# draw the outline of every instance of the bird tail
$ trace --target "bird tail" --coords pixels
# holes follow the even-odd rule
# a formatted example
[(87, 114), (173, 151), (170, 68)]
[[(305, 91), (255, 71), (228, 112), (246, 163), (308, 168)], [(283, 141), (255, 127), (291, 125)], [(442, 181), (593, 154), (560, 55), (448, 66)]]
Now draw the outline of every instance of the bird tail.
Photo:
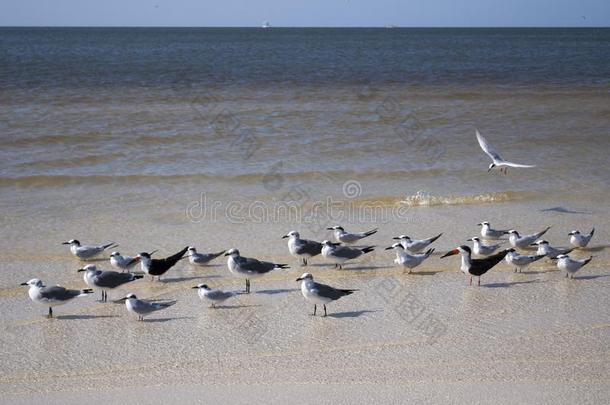
[(360, 249), (364, 254), (365, 252), (365, 254), (370, 252), (373, 251), (375, 246), (370, 246)]
[(440, 238), (443, 234), (444, 233), (440, 233), (440, 234), (434, 237), (430, 238), (430, 243), (434, 242), (435, 241)]
[(133, 278), (131, 279), (135, 280), (137, 279), (141, 279), (145, 276), (141, 274), (133, 274)]
[(368, 231), (364, 233), (364, 237), (367, 237), (372, 235), (378, 232), (378, 228), (375, 228), (375, 229)]
[(79, 297), (89, 295), (87, 294), (92, 294), (93, 292), (93, 290), (91, 289), (82, 289), (80, 295), (79, 293)]
[(118, 247), (119, 245), (114, 242), (111, 242), (111, 243), (104, 245), (102, 245), (103, 249), (106, 250), (106, 249)]
[(166, 302), (156, 303), (157, 306), (161, 308), (166, 308), (171, 306), (175, 304), (176, 304), (177, 301), (173, 300), (175, 301), (170, 301)]
[(184, 255), (188, 249), (188, 246), (187, 246), (180, 251), (173, 255), (166, 258), (165, 260), (171, 263), (176, 263), (181, 259), (185, 257)]
[(533, 261), (536, 261), (541, 259), (547, 256), (545, 255), (535, 255)]
[(224, 251), (220, 251), (216, 253), (214, 253), (212, 254), (214, 258), (218, 257), (225, 253), (228, 250), (222, 250)]
[(340, 291), (346, 295), (349, 295), (359, 290), (357, 289), (341, 289)]
[(289, 269), (290, 267), (286, 264), (275, 264), (275, 267), (281, 269)]
[(593, 256), (590, 256), (589, 258), (584, 261), (583, 266), (587, 264), (592, 260)]
[(429, 257), (435, 250), (435, 248), (430, 248), (432, 249), (428, 249), (425, 253), (426, 257)]
[(592, 237), (594, 235), (595, 229), (596, 228), (592, 228), (592, 229), (589, 234), (588, 237)]
[(552, 226), (548, 226), (548, 227), (539, 233), (537, 235), (537, 239), (539, 238), (547, 232), (551, 227)]

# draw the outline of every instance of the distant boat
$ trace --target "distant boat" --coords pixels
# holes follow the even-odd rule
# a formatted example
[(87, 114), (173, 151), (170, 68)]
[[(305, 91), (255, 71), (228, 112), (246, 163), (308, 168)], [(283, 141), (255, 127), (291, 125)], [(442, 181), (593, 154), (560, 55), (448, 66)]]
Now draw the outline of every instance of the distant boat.
[(263, 21), (262, 28), (267, 29), (265, 28), (269, 28), (271, 27), (269, 22), (267, 21), (265, 21), (264, 23)]

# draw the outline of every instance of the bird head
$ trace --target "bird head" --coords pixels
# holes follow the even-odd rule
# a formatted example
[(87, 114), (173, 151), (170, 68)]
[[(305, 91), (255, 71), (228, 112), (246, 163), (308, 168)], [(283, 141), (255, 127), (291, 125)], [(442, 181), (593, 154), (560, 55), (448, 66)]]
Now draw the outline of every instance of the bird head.
[(578, 230), (574, 230), (569, 233), (567, 234), (570, 236), (580, 235), (579, 234), (581, 233)]
[(464, 245), (462, 245), (448, 252), (442, 256), (441, 255), (441, 259), (450, 256), (458, 254), (471, 254), (471, 250), (468, 246)]
[(489, 166), (488, 171), (489, 173), (494, 167), (495, 169), (496, 165), (495, 163), (491, 163)]
[(78, 269), (77, 272), (88, 271), (96, 271), (97, 269), (97, 267), (96, 266), (92, 264), (88, 264), (82, 268)]
[(309, 273), (305, 273), (300, 277), (295, 280), (296, 281), (309, 280), (313, 280), (313, 276)]
[(385, 250), (389, 250), (394, 249), (404, 250), (404, 247), (399, 243), (395, 243), (389, 247), (385, 248)]
[(290, 231), (290, 232), (282, 237), (283, 238), (291, 238), (293, 237), (298, 239), (300, 236), (299, 232), (295, 231)]
[(39, 279), (35, 278), (23, 283), (20, 284), (23, 286), (29, 286), (44, 287), (43, 282)]
[(229, 256), (236, 257), (240, 255), (240, 253), (238, 249), (233, 248), (228, 250), (227, 250), (224, 255), (225, 256)]
[(80, 242), (79, 241), (75, 239), (72, 239), (66, 242), (64, 242), (61, 244), (67, 245), (71, 245), (80, 246)]
[(327, 230), (335, 230), (344, 231), (344, 228), (341, 226), (331, 226), (333, 227), (328, 227)]

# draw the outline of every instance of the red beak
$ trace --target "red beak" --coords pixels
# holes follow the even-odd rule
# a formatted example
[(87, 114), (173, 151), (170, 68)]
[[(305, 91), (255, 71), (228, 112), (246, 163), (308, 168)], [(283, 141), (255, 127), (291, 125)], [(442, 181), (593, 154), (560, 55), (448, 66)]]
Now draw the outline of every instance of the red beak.
[(453, 249), (442, 256), (440, 257), (441, 259), (446, 257), (454, 255), (459, 254), (459, 250), (457, 249)]

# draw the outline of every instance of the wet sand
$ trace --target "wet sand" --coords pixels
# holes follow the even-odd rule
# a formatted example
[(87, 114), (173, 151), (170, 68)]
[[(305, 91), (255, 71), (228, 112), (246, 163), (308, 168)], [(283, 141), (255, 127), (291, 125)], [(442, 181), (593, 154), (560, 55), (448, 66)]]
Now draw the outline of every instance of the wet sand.
[[(1, 403), (74, 403), (93, 398), (110, 402), (158, 403), (227, 400), (236, 403), (254, 402), (341, 403), (379, 401), (394, 403), (410, 400), (426, 403), (603, 403), (610, 397), (610, 356), (607, 348), (610, 335), (610, 277), (607, 245), (609, 222), (606, 208), (580, 197), (561, 202), (567, 207), (587, 215), (541, 210), (556, 206), (556, 199), (535, 199), (486, 204), (448, 205), (412, 208), (409, 222), (351, 224), (350, 228), (361, 231), (378, 225), (381, 231), (368, 239), (377, 251), (339, 271), (315, 257), (306, 269), (288, 254), (282, 235), (292, 229), (303, 229), (294, 223), (265, 223), (195, 222), (185, 216), (183, 199), (173, 205), (170, 198), (159, 207), (125, 203), (123, 210), (78, 211), (67, 205), (49, 203), (48, 211), (36, 213), (34, 202), (20, 206), (4, 199), (9, 214), (4, 223), (19, 222), (21, 231), (1, 241), (3, 272), (0, 299), (2, 309)], [(240, 294), (217, 310), (207, 308), (190, 287), (202, 282), (231, 291), (242, 291), (243, 280), (230, 277), (223, 259), (206, 268), (193, 268), (183, 260), (160, 283), (142, 279), (109, 294), (113, 300), (130, 291), (146, 299), (176, 299), (178, 304), (139, 323), (119, 304), (97, 302), (100, 293), (56, 308), (56, 319), (44, 319), (45, 309), (32, 304), (20, 283), (37, 275), (47, 282), (81, 288), (85, 285), (76, 270), (83, 264), (71, 257), (59, 241), (84, 233), (83, 240), (97, 240), (94, 235), (116, 235), (123, 253), (160, 248), (159, 258), (189, 244), (212, 251), (236, 246), (246, 255), (289, 264), (293, 267), (252, 281), (252, 295)], [(567, 246), (567, 232), (577, 227), (588, 231), (591, 225), (598, 227), (590, 251), (575, 251), (576, 257), (596, 256), (573, 280), (568, 280), (549, 262), (540, 262), (518, 275), (504, 262), (483, 277), (481, 287), (469, 287), (456, 257), (439, 260), (440, 255), (478, 233), (476, 222), (495, 219), (499, 227), (510, 224), (531, 232), (553, 225), (546, 238), (556, 245)], [(394, 254), (382, 249), (391, 244), (391, 237), (403, 233), (428, 236), (445, 231), (432, 258), (409, 276), (393, 266)], [(294, 280), (306, 270), (322, 282), (359, 291), (330, 305), (328, 318), (311, 317), (312, 307), (304, 301)], [(321, 239), (330, 235), (304, 230), (303, 237)], [(17, 245), (37, 252), (29, 257), (11, 249)], [(430, 319), (437, 321), (441, 332), (431, 334)], [(93, 214), (96, 228), (85, 226)], [(110, 204), (110, 195), (95, 204)], [(107, 269), (108, 263), (95, 262)]]

